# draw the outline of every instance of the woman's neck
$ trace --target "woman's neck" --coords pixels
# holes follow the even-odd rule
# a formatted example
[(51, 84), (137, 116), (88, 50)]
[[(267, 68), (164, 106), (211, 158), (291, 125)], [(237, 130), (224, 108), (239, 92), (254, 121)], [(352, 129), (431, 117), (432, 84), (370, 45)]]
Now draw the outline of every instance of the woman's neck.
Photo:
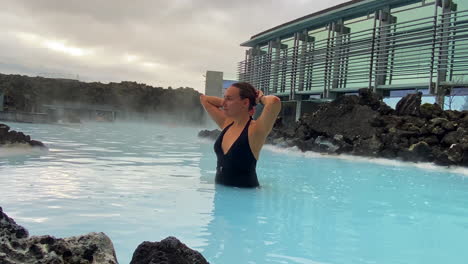
[(244, 127), (246, 123), (247, 123), (250, 118), (250, 115), (246, 114), (248, 115), (243, 115), (236, 118), (232, 118), (234, 122), (233, 126), (238, 127)]

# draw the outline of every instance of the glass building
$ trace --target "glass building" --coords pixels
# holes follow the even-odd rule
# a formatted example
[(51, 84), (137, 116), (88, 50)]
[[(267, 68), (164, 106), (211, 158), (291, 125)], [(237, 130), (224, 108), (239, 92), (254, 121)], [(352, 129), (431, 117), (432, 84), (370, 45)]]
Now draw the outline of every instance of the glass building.
[(273, 94), (285, 101), (300, 103), (314, 98), (325, 99), (333, 99), (341, 95), (357, 92), (360, 88), (368, 88), (386, 97), (397, 91), (409, 90), (414, 91), (422, 90), (427, 94), (435, 96), (441, 106), (449, 88), (465, 87), (468, 82), (468, 0), (438, 0), (434, 1), (414, 0), (353, 0), (297, 19), (275, 27), (255, 35), (240, 45), (247, 47), (245, 58), (238, 66), (238, 80), (252, 83), (256, 87), (263, 90), (265, 94)]

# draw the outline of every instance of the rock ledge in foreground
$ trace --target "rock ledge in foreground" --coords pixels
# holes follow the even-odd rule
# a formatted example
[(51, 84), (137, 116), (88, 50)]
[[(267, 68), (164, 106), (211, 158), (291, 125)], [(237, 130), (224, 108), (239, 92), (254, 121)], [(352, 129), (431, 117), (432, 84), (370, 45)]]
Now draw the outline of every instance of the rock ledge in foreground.
[[(91, 233), (84, 235), (66, 238), (61, 239), (46, 235), (29, 237), (28, 231), (5, 214), (0, 206), (0, 264), (7, 264), (102, 264), (118, 264), (112, 241), (103, 233)], [(133, 255), (131, 264), (208, 264), (205, 258), (198, 252), (189, 248), (175, 237), (169, 237), (159, 242), (144, 242), (139, 245)]]
[(169, 237), (159, 242), (150, 242), (146, 241), (140, 244), (134, 252), (132, 260), (129, 264), (200, 264), (208, 264), (205, 258), (198, 252), (189, 248), (184, 244), (174, 237)]
[(118, 264), (115, 253), (111, 240), (103, 233), (90, 233), (85, 235), (61, 239), (46, 235), (44, 236), (35, 236), (29, 237), (28, 231), (23, 227), (15, 223), (15, 221), (4, 214), (0, 206), (0, 263), (5, 264), (47, 264), (88, 264), (95, 263)]

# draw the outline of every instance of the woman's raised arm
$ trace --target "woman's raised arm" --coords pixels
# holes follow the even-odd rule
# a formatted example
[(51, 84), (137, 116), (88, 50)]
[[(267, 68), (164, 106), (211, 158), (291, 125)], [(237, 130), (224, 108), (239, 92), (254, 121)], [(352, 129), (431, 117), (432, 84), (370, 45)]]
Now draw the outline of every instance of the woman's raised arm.
[(201, 95), (200, 97), (200, 101), (203, 106), (210, 116), (217, 124), (223, 130), (226, 119), (226, 117), (224, 113), (220, 108), (223, 104), (223, 99), (218, 97), (212, 96)]
[(262, 112), (260, 116), (256, 121), (258, 125), (258, 132), (262, 134), (265, 138), (270, 133), (281, 110), (281, 101), (278, 97), (271, 95), (264, 96), (260, 90), (257, 100), (259, 104), (260, 103), (264, 105)]

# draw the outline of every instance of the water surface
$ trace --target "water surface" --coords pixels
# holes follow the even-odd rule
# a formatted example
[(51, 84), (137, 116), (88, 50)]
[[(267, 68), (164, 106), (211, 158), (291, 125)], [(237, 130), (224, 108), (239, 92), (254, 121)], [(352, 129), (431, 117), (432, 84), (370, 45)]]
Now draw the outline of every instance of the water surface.
[(60, 238), (92, 232), (105, 232), (112, 240), (120, 263), (129, 263), (135, 248), (143, 241), (158, 241), (170, 235), (175, 236), (190, 247), (198, 250), (212, 263), (296, 263), (300, 264), (335, 263), (377, 263), (381, 264), (414, 263), (466, 263), (468, 253), (465, 249), (468, 235), (468, 172), (464, 169), (443, 169), (425, 164), (415, 165), (362, 158), (337, 158), (269, 147), (263, 150), (258, 165), (258, 173), (262, 189), (240, 189), (214, 185), (215, 157), (211, 140), (197, 139), (199, 129), (174, 125), (88, 123), (69, 126), (8, 123), (12, 128), (26, 133), (48, 145), (50, 150), (45, 153), (6, 149), (0, 150), (0, 181), (2, 192), (0, 203), (6, 213), (29, 230), (32, 235), (50, 234)]

